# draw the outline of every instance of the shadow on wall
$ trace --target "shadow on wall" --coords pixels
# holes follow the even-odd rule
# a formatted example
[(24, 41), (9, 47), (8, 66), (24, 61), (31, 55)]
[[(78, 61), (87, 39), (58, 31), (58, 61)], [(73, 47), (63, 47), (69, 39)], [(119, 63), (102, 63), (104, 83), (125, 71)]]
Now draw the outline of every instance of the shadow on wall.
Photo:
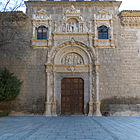
[(115, 95), (114, 97), (105, 99), (101, 101), (101, 112), (103, 116), (119, 115), (127, 115), (140, 114), (140, 98), (136, 98), (130, 97), (127, 98), (123, 97), (117, 98)]

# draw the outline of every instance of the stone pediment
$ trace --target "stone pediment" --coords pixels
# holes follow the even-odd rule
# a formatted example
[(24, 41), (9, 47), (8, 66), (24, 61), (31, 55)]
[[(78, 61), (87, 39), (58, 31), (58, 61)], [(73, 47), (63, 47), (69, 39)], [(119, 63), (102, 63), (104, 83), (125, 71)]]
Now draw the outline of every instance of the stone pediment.
[(101, 10), (97, 12), (99, 13), (97, 14), (103, 14), (101, 15), (106, 14), (107, 14), (107, 11), (103, 10)]
[(108, 20), (112, 19), (112, 15), (107, 12), (107, 11), (103, 9), (99, 11), (98, 10), (97, 14), (94, 14), (94, 18), (98, 20)]
[(76, 18), (77, 20), (82, 22), (83, 20), (84, 22), (83, 16), (82, 18), (80, 10), (76, 9), (73, 5), (67, 10), (66, 9), (65, 16), (63, 18), (65, 21), (71, 18)]
[(67, 16), (80, 16), (80, 10), (77, 10), (73, 5), (70, 7), (71, 8), (67, 10), (65, 14)]
[(40, 10), (36, 13), (39, 15), (46, 15), (48, 13), (43, 9)]
[(32, 19), (35, 20), (52, 20), (51, 17), (48, 16), (46, 10), (42, 9), (38, 11), (34, 14), (33, 13)]

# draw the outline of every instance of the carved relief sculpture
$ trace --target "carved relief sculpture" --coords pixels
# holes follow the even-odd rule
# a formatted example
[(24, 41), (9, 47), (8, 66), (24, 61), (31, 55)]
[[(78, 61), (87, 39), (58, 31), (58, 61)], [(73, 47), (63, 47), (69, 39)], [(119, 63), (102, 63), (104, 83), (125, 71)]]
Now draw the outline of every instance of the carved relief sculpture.
[(65, 15), (63, 18), (62, 25), (62, 32), (74, 33), (81, 32), (86, 32), (88, 31), (84, 20), (82, 16), (81, 15), (80, 10), (78, 10), (72, 5), (70, 9), (66, 10)]
[(84, 63), (84, 62), (81, 56), (75, 53), (70, 53), (68, 54), (62, 58), (61, 63), (64, 65), (83, 65)]

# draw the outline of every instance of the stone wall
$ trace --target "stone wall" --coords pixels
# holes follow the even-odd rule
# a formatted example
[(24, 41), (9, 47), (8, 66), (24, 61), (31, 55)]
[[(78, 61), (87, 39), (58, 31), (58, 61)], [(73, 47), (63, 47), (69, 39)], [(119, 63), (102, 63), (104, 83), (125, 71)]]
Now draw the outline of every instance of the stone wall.
[[(109, 113), (113, 115), (116, 112), (121, 115), (121, 112), (128, 111), (128, 115), (130, 111), (135, 112), (139, 112), (140, 110), (137, 104), (140, 104), (140, 85), (140, 45), (139, 47), (140, 39), (140, 25), (128, 22), (128, 20), (131, 21), (132, 19), (138, 21), (139, 13), (131, 12), (121, 12), (118, 16), (118, 9), (120, 2), (52, 2), (27, 2), (27, 16), (20, 12), (15, 13), (18, 20), (18, 24), (14, 21), (5, 20), (6, 24), (6, 28), (11, 28), (7, 33), (9, 36), (14, 30), (14, 35), (12, 39), (0, 45), (0, 68), (2, 69), (5, 67), (16, 74), (23, 82), (20, 94), (12, 104), (12, 110), (18, 112), (39, 114), (43, 114), (45, 109), (44, 105), (46, 96), (47, 84), (45, 68), (45, 64), (47, 61), (47, 56), (49, 49), (53, 48), (55, 45), (58, 46), (64, 42), (69, 41), (73, 37), (76, 41), (80, 41), (89, 46), (94, 48), (94, 38), (95, 34), (94, 27), (94, 14), (98, 14), (99, 11), (104, 10), (113, 15), (113, 29), (114, 47), (110, 47), (104, 48), (98, 47), (99, 55), (100, 72), (99, 81), (99, 86), (101, 106), (101, 111), (104, 115)], [(52, 46), (46, 47), (32, 47), (32, 23), (31, 19), (33, 14), (42, 9), (46, 10), (48, 16), (52, 15), (51, 16), (52, 20), (52, 32), (55, 31), (55, 22), (57, 22), (58, 29), (61, 25), (61, 21), (63, 20), (64, 14), (67, 8), (71, 7), (71, 5), (80, 10), (81, 14), (85, 20), (88, 30), (90, 27), (89, 21), (93, 22), (92, 23), (92, 46), (88, 45), (90, 44), (88, 33), (84, 36), (80, 36), (72, 34), (70, 36), (60, 35), (53, 34), (52, 39)], [(135, 15), (137, 18), (134, 19)]]
[[(100, 78), (100, 95), (102, 102), (101, 109), (102, 107), (102, 112), (108, 112), (113, 113), (116, 115), (136, 115), (136, 112), (140, 112), (140, 108), (136, 105), (140, 103), (140, 85), (139, 87), (140, 79), (140, 70), (139, 72), (140, 66), (139, 48), (139, 44), (140, 36), (139, 38), (140, 27), (138, 24), (137, 26), (133, 23), (137, 23), (134, 18), (140, 18), (140, 13), (135, 11), (123, 11), (119, 14), (120, 19), (125, 17), (125, 21), (126, 20), (130, 19), (132, 24), (128, 24), (127, 20), (121, 24), (119, 24), (123, 22), (122, 21), (118, 22), (115, 26), (116, 26), (114, 33), (117, 35), (117, 39), (118, 43), (114, 49), (100, 49), (100, 61), (101, 65)], [(119, 113), (114, 113), (115, 111)], [(128, 113), (123, 113), (126, 111)], [(131, 20), (130, 17), (130, 13), (131, 15)]]
[[(6, 22), (5, 26), (1, 28), (6, 28), (10, 29), (5, 33), (9, 35), (15, 34), (7, 41), (9, 42), (5, 41), (0, 46), (0, 69), (2, 69), (6, 67), (9, 71), (14, 73), (17, 77), (23, 81), (23, 85), (22, 85), (20, 94), (19, 95), (16, 99), (16, 100), (12, 102), (12, 110), (18, 112), (23, 113), (21, 112), (28, 113), (43, 113), (44, 111), (45, 89), (46, 91), (45, 82), (45, 68), (44, 64), (47, 58), (47, 50), (42, 49), (38, 50), (34, 50), (31, 46), (31, 39), (32, 25), (30, 19), (24, 14), (20, 12), (15, 12), (15, 13), (8, 14), (4, 23)], [(15, 17), (16, 16), (17, 17), (17, 21), (7, 20), (11, 18), (11, 14)], [(3, 105), (5, 106), (2, 102), (0, 107), (1, 109)], [(5, 40), (4, 37), (3, 40)], [(7, 13), (2, 13), (5, 14)]]

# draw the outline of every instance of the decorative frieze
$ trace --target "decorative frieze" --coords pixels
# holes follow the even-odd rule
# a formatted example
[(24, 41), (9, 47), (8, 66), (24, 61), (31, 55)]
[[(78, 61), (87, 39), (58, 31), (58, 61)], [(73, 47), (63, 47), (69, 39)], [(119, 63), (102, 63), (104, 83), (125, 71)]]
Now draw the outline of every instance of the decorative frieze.
[(140, 26), (140, 11), (132, 11), (127, 10), (123, 11), (119, 14), (120, 20), (122, 26)]
[(52, 20), (51, 17), (48, 16), (46, 11), (42, 9), (41, 10), (36, 12), (36, 13), (32, 15), (32, 19), (34, 20), (41, 21), (45, 21)]
[(95, 14), (94, 13), (94, 18), (97, 20), (101, 20), (99, 21), (103, 20), (101, 21), (110, 20), (112, 19), (112, 14), (110, 14), (105, 10), (104, 9), (97, 12), (99, 13)]

